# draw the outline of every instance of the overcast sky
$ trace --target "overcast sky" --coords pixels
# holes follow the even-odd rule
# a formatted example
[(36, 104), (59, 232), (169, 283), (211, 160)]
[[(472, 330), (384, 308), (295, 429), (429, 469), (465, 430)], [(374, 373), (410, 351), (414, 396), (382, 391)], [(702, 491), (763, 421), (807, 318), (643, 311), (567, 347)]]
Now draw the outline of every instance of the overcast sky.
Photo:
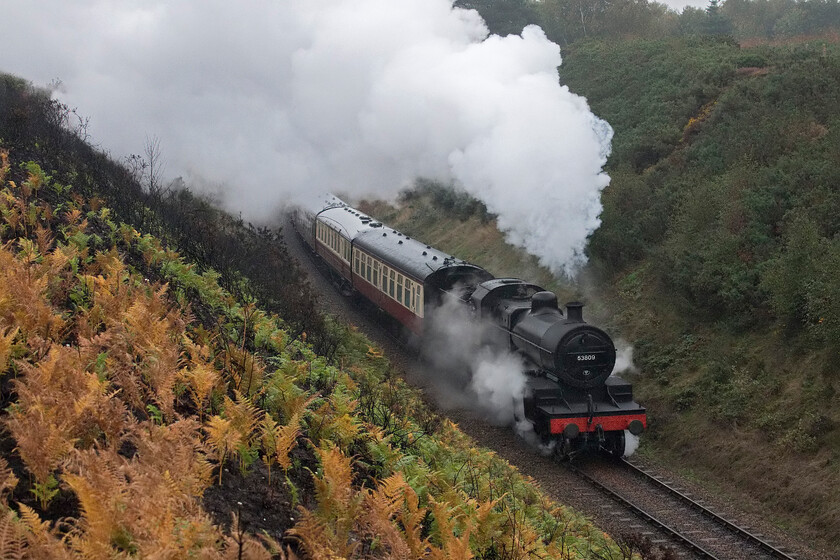
[(453, 10), (448, 0), (299, 0), (231, 2), (227, 0), (75, 0), (5, 0), (3, 4), (4, 33), (0, 68), (43, 86), (58, 78), (63, 84), (55, 95), (90, 118), (92, 139), (116, 157), (142, 153), (146, 137), (159, 138), (169, 177), (182, 176), (191, 187), (221, 193), (227, 206), (251, 219), (270, 219), (281, 205), (313, 191), (335, 190), (353, 195), (393, 196), (417, 176), (453, 180), (489, 206), (512, 241), (528, 249), (554, 270), (569, 270), (582, 262), (586, 236), (599, 225), (600, 193), (610, 179), (601, 171), (610, 149), (611, 128), (591, 113), (585, 100), (559, 85), (556, 67), (562, 62), (560, 50), (536, 27), (527, 28), (521, 36), (489, 37), (476, 11)]
[(690, 6), (705, 9), (709, 4), (709, 0), (656, 0), (674, 9), (680, 13), (685, 7)]

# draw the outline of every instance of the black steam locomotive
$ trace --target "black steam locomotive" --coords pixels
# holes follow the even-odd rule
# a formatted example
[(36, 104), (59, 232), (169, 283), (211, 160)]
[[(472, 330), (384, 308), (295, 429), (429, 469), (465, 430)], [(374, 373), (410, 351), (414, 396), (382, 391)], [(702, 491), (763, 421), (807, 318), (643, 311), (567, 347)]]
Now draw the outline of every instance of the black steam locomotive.
[(308, 246), (325, 262), (344, 293), (357, 293), (414, 333), (423, 336), (436, 310), (455, 304), (465, 309), (474, 322), (481, 326), (483, 343), (518, 352), (528, 365), (526, 389), (520, 409), (542, 440), (553, 442), (560, 455), (572, 455), (584, 449), (604, 449), (616, 455), (628, 454), (634, 449), (637, 438), (646, 427), (646, 410), (633, 400), (632, 386), (621, 378), (611, 375), (616, 359), (616, 349), (610, 337), (604, 331), (584, 322), (581, 303), (568, 303), (564, 315), (554, 294), (518, 279), (494, 277), (486, 270), (444, 253), (386, 226), (330, 194), (297, 208), (293, 215), (294, 227)]

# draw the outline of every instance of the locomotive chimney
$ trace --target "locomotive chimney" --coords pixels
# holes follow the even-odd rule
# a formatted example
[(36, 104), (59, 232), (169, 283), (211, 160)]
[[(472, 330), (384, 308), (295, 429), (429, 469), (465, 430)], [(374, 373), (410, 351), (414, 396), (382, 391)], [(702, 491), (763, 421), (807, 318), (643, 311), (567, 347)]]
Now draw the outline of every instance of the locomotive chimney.
[(566, 305), (566, 310), (567, 322), (574, 323), (580, 323), (584, 322), (582, 314), (583, 303), (579, 302), (568, 302)]

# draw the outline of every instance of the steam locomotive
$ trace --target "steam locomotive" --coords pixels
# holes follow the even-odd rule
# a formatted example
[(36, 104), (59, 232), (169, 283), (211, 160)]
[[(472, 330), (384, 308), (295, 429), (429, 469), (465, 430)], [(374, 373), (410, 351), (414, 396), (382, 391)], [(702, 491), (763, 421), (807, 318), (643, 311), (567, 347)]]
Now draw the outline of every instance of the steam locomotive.
[(410, 331), (422, 337), (431, 326), (436, 311), (454, 305), (464, 310), (481, 333), (482, 343), (518, 353), (527, 365), (527, 382), (519, 410), (544, 442), (551, 443), (558, 454), (571, 457), (584, 450), (602, 449), (619, 456), (631, 453), (647, 424), (645, 409), (634, 401), (631, 384), (612, 374), (616, 359), (616, 348), (606, 332), (583, 321), (582, 303), (567, 303), (564, 315), (554, 294), (517, 278), (496, 278), (486, 270), (440, 251), (379, 222), (330, 194), (297, 207), (292, 216), (292, 224), (308, 247), (322, 259), (343, 293), (360, 295)]

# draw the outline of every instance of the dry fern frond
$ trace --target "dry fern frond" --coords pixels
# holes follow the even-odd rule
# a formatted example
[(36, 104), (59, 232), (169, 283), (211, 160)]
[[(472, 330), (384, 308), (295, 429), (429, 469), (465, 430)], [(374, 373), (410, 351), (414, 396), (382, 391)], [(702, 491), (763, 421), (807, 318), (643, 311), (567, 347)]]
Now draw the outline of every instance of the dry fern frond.
[(74, 548), (89, 557), (108, 557), (112, 552), (112, 537), (120, 530), (126, 510), (133, 506), (129, 501), (128, 482), (124, 473), (124, 460), (109, 452), (91, 453), (81, 454), (77, 460), (80, 474), (66, 473), (62, 477), (68, 486), (77, 496), (82, 514), (75, 531), (72, 533), (71, 540)]
[[(442, 544), (440, 549), (433, 548), (430, 552), (430, 558), (437, 560), (468, 560), (473, 557), (470, 547), (469, 541), (472, 525), (458, 523), (463, 516), (445, 503), (436, 501), (434, 497), (430, 495), (430, 505), (432, 509), (437, 527), (437, 535)], [(455, 535), (454, 523), (464, 525), (460, 537)]]
[(53, 235), (51, 230), (46, 228), (39, 224), (35, 231), (37, 248), (41, 255), (46, 255), (52, 249), (53, 241)]
[(204, 411), (206, 404), (210, 401), (213, 391), (222, 381), (222, 377), (212, 364), (204, 363), (197, 363), (189, 367), (182, 370), (182, 377), (186, 382), (190, 392), (190, 396), (199, 414), (200, 419), (203, 418)]
[[(64, 217), (65, 221), (68, 225), (74, 225), (78, 223), (81, 218), (82, 214), (82, 210), (78, 208), (74, 208), (64, 213)], [(77, 231), (83, 231), (86, 226), (86, 220), (85, 222), (85, 226), (78, 229)]]
[(261, 444), (263, 453), (262, 460), (266, 465), (268, 473), (268, 485), (271, 489), (271, 469), (273, 464), (276, 460), (275, 455), (277, 447), (277, 432), (279, 427), (267, 412), (266, 412), (262, 421), (259, 426)]
[(213, 466), (207, 462), (204, 454), (205, 446), (201, 443), (200, 424), (193, 419), (182, 419), (167, 425), (159, 426), (149, 422), (138, 426), (135, 442), (138, 461), (147, 469), (158, 472), (168, 471), (177, 485), (178, 492), (184, 496), (193, 497), (201, 496), (211, 483)]
[(211, 398), (213, 390), (222, 383), (222, 378), (220, 373), (213, 364), (212, 350), (207, 346), (196, 344), (185, 334), (182, 338), (182, 343), (188, 351), (188, 363), (181, 371), (181, 378), (186, 382), (192, 400), (199, 414), (199, 421), (203, 420), (205, 403)]
[[(52, 560), (72, 560), (78, 558), (67, 550), (56, 528), (50, 526), (48, 522), (42, 521), (36, 512), (31, 508), (19, 502), (18, 507), (20, 511), (20, 524), (23, 529), (22, 533), (27, 542), (27, 558), (48, 558)], [(1, 554), (0, 558), (5, 558)]]
[(266, 412), (264, 418), (259, 427), (261, 441), (264, 454), (263, 459), (268, 469), (268, 482), (271, 486), (271, 467), (275, 461), (286, 471), (290, 468), (291, 464), (290, 452), (294, 447), (300, 434), (300, 417), (296, 415), (292, 417), (287, 425), (283, 426), (276, 423)]
[(7, 494), (11, 494), (13, 492), (19, 481), (12, 470), (9, 466), (5, 458), (0, 457), (0, 504), (7, 504), (6, 497), (7, 499)]
[(252, 403), (248, 397), (238, 392), (235, 392), (235, 401), (226, 396), (224, 402), (224, 415), (231, 420), (233, 428), (246, 438), (250, 438), (258, 422), (258, 408)]
[(323, 525), (329, 549), (344, 557), (352, 556), (359, 543), (350, 537), (356, 521), (359, 518), (364, 495), (353, 490), (352, 483), (353, 472), (351, 461), (339, 448), (324, 449), (315, 447), (321, 464), (321, 475), (315, 477), (314, 482), (318, 504), (313, 515), (318, 521), (317, 525)]
[[(74, 549), (91, 558), (127, 557), (126, 551), (134, 558), (176, 558), (199, 557), (218, 558), (221, 536), (196, 498), (202, 493), (200, 478), (204, 468), (199, 447), (197, 422), (184, 420), (163, 426), (150, 424), (137, 432), (137, 453), (130, 461), (122, 457), (112, 448), (79, 452), (66, 465), (68, 483), (77, 493), (84, 515), (67, 537)], [(205, 557), (198, 553), (204, 550), (209, 551)], [(90, 501), (97, 497), (99, 501), (95, 505)]]
[(0, 558), (11, 560), (23, 560), (27, 554), (27, 543), (20, 526), (12, 510), (6, 509), (0, 520)]
[(317, 395), (310, 395), (304, 392), (302, 392), (295, 397), (291, 397), (286, 400), (281, 408), (283, 415), (291, 424), (291, 419), (296, 417), (302, 420), (309, 406), (318, 398)]
[(419, 496), (412, 488), (408, 487), (404, 490), (403, 495), (405, 502), (405, 506), (398, 515), (398, 519), (403, 528), (405, 539), (414, 558), (420, 558), (425, 556), (429, 548), (429, 538), (420, 539), (423, 529), (423, 523), (428, 509), (419, 507)]
[(10, 169), (10, 165), (8, 157), (8, 150), (4, 148), (0, 150), (0, 187), (5, 180), (5, 179)]
[(8, 420), (7, 425), (16, 441), (18, 451), (24, 463), (39, 484), (47, 484), (52, 473), (62, 460), (73, 448), (75, 443), (66, 424), (57, 424), (49, 420), (44, 413), (39, 411), (24, 418), (16, 417)]
[(204, 428), (207, 435), (206, 443), (211, 450), (215, 452), (219, 467), (218, 485), (221, 485), (225, 459), (228, 453), (236, 448), (240, 436), (233, 430), (231, 421), (216, 414), (206, 422)]
[(6, 418), (6, 423), (17, 444), (22, 459), (39, 484), (45, 484), (52, 472), (77, 443), (90, 447), (105, 434), (106, 442), (117, 444), (128, 422), (128, 412), (123, 403), (109, 388), (107, 381), (98, 379), (97, 374), (85, 371), (86, 356), (74, 349), (62, 346), (53, 346), (44, 358), (35, 365), (20, 363), (21, 376), (14, 383), (19, 399)]
[(316, 446), (315, 450), (321, 464), (321, 476), (315, 478), (316, 495), (318, 502), (318, 510), (324, 519), (340, 517), (350, 513), (354, 492), (352, 486), (352, 478), (353, 474), (351, 460), (343, 454), (339, 448), (333, 447), (325, 449)]
[(382, 481), (375, 491), (368, 490), (365, 496), (363, 511), (360, 523), (366, 536), (378, 539), (380, 545), (387, 553), (389, 558), (398, 559), (407, 559), (418, 556), (412, 555), (412, 551), (406, 539), (394, 522), (396, 513), (401, 510), (404, 502), (404, 493), (411, 489), (405, 481), (401, 473), (397, 473)]
[(9, 365), (9, 358), (11, 353), (13, 342), (19, 331), (18, 327), (7, 329), (6, 335), (0, 333), (0, 375), (4, 374)]
[(46, 484), (51, 474), (61, 461), (73, 448), (75, 442), (72, 436), (74, 419), (67, 409), (72, 409), (72, 402), (63, 408), (57, 405), (56, 385), (49, 385), (59, 377), (54, 375), (58, 359), (42, 361), (37, 367), (25, 366), (26, 375), (15, 383), (19, 396), (18, 404), (11, 408), (5, 423), (16, 442), (18, 451), (26, 466), (39, 484)]
[(315, 511), (311, 512), (301, 507), (301, 517), (289, 534), (298, 540), (313, 558), (351, 558), (359, 546), (359, 541), (352, 537), (356, 522), (360, 518), (364, 494), (355, 492), (351, 485), (352, 477), (352, 461), (337, 448), (325, 449), (315, 447), (321, 464), (320, 474), (314, 480), (318, 503)]
[(503, 525), (507, 521), (507, 517), (499, 513), (494, 511), (495, 506), (506, 496), (503, 495), (497, 499), (483, 502), (477, 505), (474, 517), (472, 521), (474, 543), (479, 550), (490, 546), (493, 541), (503, 536)]
[(244, 472), (251, 452), (255, 450), (253, 445), (258, 435), (255, 431), (259, 421), (259, 410), (247, 397), (236, 391), (236, 402), (225, 396), (224, 415), (230, 420), (231, 440), (235, 442), (231, 450), (236, 452), (239, 458), (240, 469)]
[[(33, 274), (29, 267), (17, 259), (6, 244), (0, 248), (0, 325), (17, 325), (26, 338), (36, 335), (44, 340), (52, 340), (60, 338), (66, 324), (59, 314), (54, 312), (46, 297), (48, 278)], [(37, 271), (41, 265), (36, 264), (31, 267)]]
[(135, 356), (150, 391), (150, 395), (157, 403), (167, 419), (174, 419), (174, 390), (180, 369), (180, 348), (179, 343), (183, 336), (185, 325), (184, 318), (177, 309), (167, 309), (167, 303), (164, 296), (167, 288), (163, 286), (150, 296), (137, 297), (126, 311), (122, 319), (125, 329), (128, 346)]
[(358, 544), (353, 545), (346, 555), (333, 549), (332, 544), (334, 537), (329, 530), (326, 523), (317, 517), (311, 512), (301, 507), (301, 516), (296, 524), (288, 533), (290, 537), (296, 540), (305, 550), (310, 558), (321, 560), (344, 560), (351, 557)]
[(278, 464), (286, 471), (291, 467), (291, 460), (290, 455), (291, 451), (296, 445), (297, 439), (300, 434), (300, 418), (297, 416), (293, 416), (287, 425), (278, 427), (275, 433), (275, 457)]
[(119, 391), (109, 391), (110, 385), (107, 380), (100, 379), (96, 373), (85, 372), (79, 374), (86, 382), (87, 388), (86, 392), (77, 396), (73, 404), (79, 420), (75, 435), (82, 440), (82, 444), (88, 443), (92, 444), (100, 431), (104, 434), (106, 443), (118, 446), (122, 436), (129, 422), (129, 412), (122, 400), (115, 398)]

